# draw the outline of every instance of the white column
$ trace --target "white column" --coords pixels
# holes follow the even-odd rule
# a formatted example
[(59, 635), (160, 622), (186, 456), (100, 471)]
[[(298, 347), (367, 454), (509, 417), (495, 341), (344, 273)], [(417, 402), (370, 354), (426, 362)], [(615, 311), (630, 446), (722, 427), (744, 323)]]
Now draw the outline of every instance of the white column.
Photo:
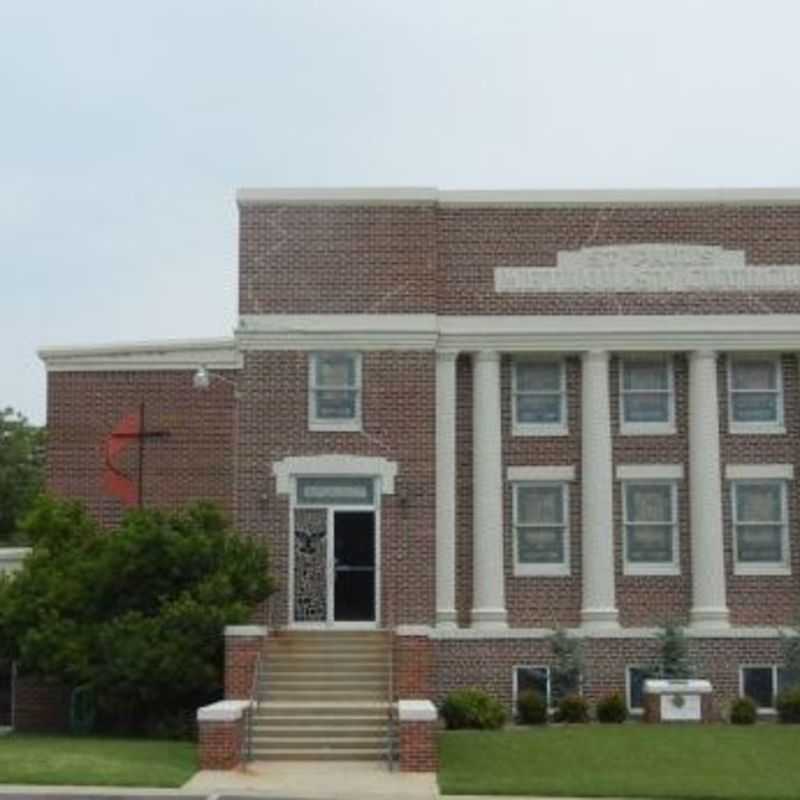
[(437, 353), (436, 360), (436, 584), (436, 622), (439, 627), (456, 627), (455, 588), (456, 491), (456, 353)]
[(692, 628), (719, 628), (729, 626), (729, 614), (726, 602), (726, 589), (723, 539), (719, 421), (716, 354), (712, 351), (691, 352), (689, 363), (689, 448), (690, 454), (689, 477), (693, 597), (690, 617)]
[(610, 417), (609, 374), (609, 357), (607, 351), (592, 351), (584, 353), (582, 361), (582, 520), (583, 603), (581, 612), (582, 626), (587, 629), (606, 629), (618, 627), (618, 613), (615, 601), (615, 573), (613, 533), (613, 462)]
[(483, 628), (507, 628), (505, 604), (503, 544), (503, 492), (502, 469), (500, 361), (498, 352), (478, 352), (473, 359), (473, 596), (472, 626)]

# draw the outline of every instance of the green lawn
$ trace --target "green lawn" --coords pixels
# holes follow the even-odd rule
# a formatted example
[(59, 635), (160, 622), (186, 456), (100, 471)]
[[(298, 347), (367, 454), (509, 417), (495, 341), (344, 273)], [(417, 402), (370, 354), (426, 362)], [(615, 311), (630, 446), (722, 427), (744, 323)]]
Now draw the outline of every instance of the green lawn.
[(634, 724), (619, 726), (577, 726), (540, 729), (511, 729), (501, 732), (446, 732), (442, 739), (442, 762), (439, 778), (441, 794), (507, 794), (596, 796), (745, 800), (775, 800), (800, 797), (800, 726), (760, 725), (748, 728), (729, 726), (651, 726)]
[(31, 784), (48, 785), (65, 784), (106, 786), (179, 787), (191, 777), (197, 769), (196, 748), (195, 743), (185, 742), (13, 734), (0, 737), (0, 784)]

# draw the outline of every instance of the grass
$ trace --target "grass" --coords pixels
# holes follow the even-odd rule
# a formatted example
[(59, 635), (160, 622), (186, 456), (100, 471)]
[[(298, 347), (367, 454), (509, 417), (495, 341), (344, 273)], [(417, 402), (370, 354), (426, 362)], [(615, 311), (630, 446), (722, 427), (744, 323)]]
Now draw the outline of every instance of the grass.
[(449, 731), (443, 735), (439, 781), (442, 794), (482, 794), (616, 797), (687, 798), (694, 800), (779, 800), (800, 798), (800, 726), (760, 725), (748, 728), (732, 726), (648, 726), (635, 724), (618, 726), (571, 726), (536, 729), (511, 729), (500, 732)]
[(75, 785), (161, 787), (169, 788), (179, 787), (197, 771), (196, 746), (190, 742), (162, 741), (83, 737), (11, 734), (0, 738), (0, 784)]

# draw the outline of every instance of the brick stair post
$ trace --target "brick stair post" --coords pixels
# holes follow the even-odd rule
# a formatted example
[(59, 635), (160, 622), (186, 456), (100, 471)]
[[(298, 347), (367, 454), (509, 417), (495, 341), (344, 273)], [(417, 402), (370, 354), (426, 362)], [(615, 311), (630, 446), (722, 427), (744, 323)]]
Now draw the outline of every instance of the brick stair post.
[(437, 710), (430, 700), (399, 700), (398, 705), (399, 743), (399, 760), (401, 772), (437, 772), (439, 764), (439, 755), (438, 746), (439, 726)]
[(264, 651), (267, 634), (267, 626), (255, 625), (226, 626), (224, 633), (225, 641), (225, 698), (231, 700), (236, 699), (249, 700), (252, 689), (256, 662), (258, 655)]

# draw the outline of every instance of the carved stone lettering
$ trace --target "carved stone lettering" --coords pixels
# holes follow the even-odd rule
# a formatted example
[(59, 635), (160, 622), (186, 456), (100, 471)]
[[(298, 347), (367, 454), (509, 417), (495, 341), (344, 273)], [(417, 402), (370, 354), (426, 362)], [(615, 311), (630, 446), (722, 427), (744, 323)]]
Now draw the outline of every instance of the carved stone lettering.
[(495, 269), (495, 291), (499, 293), (516, 292), (549, 292), (582, 293), (605, 292), (654, 293), (689, 292), (770, 291), (800, 290), (800, 265), (771, 265), (747, 266), (744, 252), (712, 246), (643, 244), (583, 248), (578, 251), (559, 251), (556, 267), (499, 267)]

